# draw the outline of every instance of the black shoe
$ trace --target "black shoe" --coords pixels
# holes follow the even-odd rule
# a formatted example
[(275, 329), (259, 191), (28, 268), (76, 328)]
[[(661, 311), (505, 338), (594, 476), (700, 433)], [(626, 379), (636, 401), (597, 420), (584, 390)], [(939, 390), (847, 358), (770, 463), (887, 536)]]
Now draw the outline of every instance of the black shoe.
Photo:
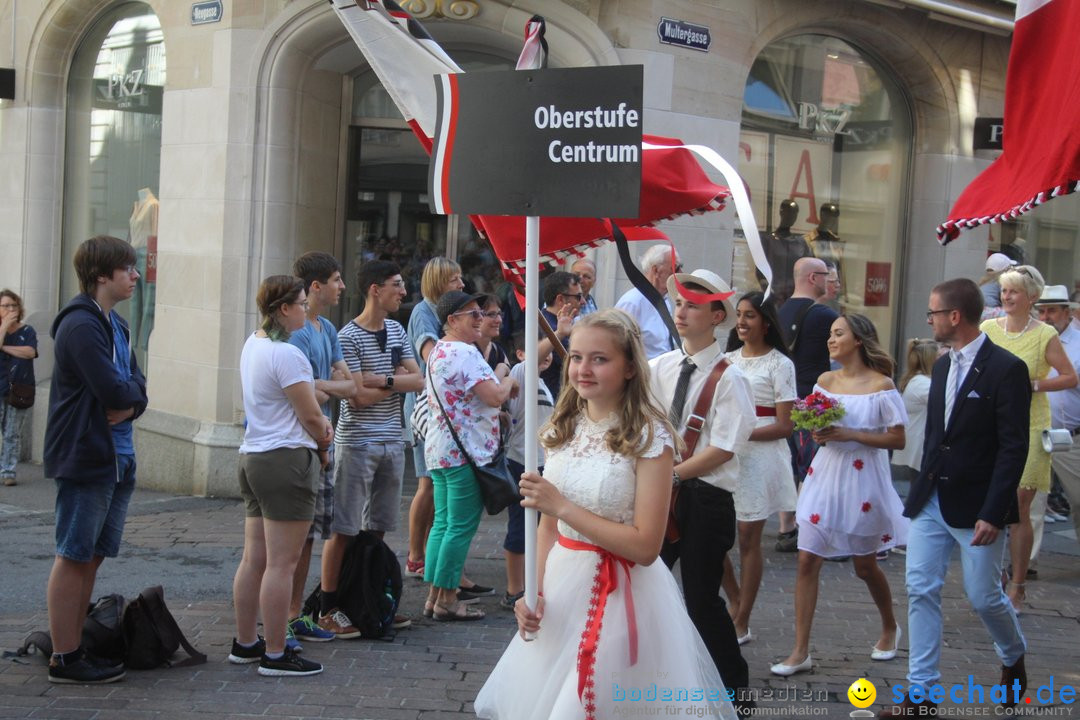
[(125, 676), (125, 669), (123, 665), (110, 667), (90, 661), (84, 656), (73, 662), (65, 664), (54, 656), (50, 661), (49, 668), (49, 682), (56, 683), (81, 684), (101, 684), (119, 681)]
[(260, 675), (277, 677), (290, 676), (307, 676), (321, 673), (324, 667), (320, 664), (303, 658), (287, 648), (279, 659), (272, 659), (263, 654), (258, 671)]
[(513, 594), (506, 592), (499, 602), (499, 605), (504, 608), (513, 611), (517, 600), (524, 596), (524, 591)]
[(474, 600), (481, 597), (495, 596), (494, 588), (476, 584), (468, 588), (460, 585), (458, 595), (459, 600), (465, 601)]
[(778, 552), (797, 552), (798, 548), (798, 528), (791, 531), (778, 533), (775, 549)]
[(245, 647), (239, 644), (235, 638), (233, 639), (231, 652), (228, 657), (229, 662), (235, 664), (248, 664), (260, 661), (265, 653), (265, 640), (259, 635), (257, 641), (252, 647)]

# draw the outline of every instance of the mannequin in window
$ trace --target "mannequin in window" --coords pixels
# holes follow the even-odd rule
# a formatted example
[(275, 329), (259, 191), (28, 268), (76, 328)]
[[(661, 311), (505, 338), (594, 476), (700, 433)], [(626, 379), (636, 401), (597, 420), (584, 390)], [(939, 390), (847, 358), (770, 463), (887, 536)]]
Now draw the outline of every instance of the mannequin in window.
[(146, 368), (146, 352), (150, 335), (153, 329), (156, 295), (157, 243), (159, 201), (149, 188), (142, 188), (139, 192), (129, 222), (130, 241), (136, 252), (136, 265), (140, 276), (131, 299), (131, 312), (130, 325), (132, 349), (136, 351), (141, 365)]
[(819, 209), (819, 226), (804, 236), (814, 256), (836, 268), (839, 283), (836, 302), (841, 303), (845, 300), (846, 294), (845, 272), (843, 266), (844, 242), (838, 235), (839, 207), (833, 203), (825, 203)]
[[(773, 273), (772, 296), (777, 307), (783, 304), (794, 291), (794, 279), (793, 266), (799, 258), (812, 256), (812, 252), (803, 236), (792, 232), (792, 227), (799, 215), (799, 205), (792, 199), (786, 199), (780, 202), (779, 209), (780, 223), (775, 232), (764, 236), (765, 253)], [(758, 272), (758, 278), (763, 291), (766, 286), (763, 276)]]

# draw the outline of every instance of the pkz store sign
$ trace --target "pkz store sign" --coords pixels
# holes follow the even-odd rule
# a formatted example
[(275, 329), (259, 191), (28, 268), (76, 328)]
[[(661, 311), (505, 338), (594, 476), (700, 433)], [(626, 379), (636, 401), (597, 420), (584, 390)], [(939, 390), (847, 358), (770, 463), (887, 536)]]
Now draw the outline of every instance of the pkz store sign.
[(221, 0), (205, 0), (207, 1), (193, 3), (191, 7), (191, 25), (199, 25), (220, 22), (223, 16), (223, 8)]
[(438, 96), (438, 117), (429, 175), (429, 197), (433, 212), (550, 217), (636, 217), (639, 212), (641, 169), (643, 66), (606, 66), (602, 67), (437, 75), (435, 79)]
[(1003, 134), (1004, 128), (1003, 117), (976, 117), (973, 134), (973, 150), (1003, 150)]
[(657, 30), (659, 41), (664, 44), (676, 45), (704, 52), (708, 51), (711, 44), (711, 33), (708, 27), (679, 20), (662, 17), (658, 23)]

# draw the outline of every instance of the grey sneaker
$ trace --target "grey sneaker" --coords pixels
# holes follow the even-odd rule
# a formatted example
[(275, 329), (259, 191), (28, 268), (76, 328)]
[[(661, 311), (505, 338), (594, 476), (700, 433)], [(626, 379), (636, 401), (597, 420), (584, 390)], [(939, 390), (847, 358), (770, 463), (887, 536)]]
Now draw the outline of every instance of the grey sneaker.
[(775, 549), (778, 552), (796, 552), (798, 549), (798, 528), (788, 532), (782, 532), (778, 534)]

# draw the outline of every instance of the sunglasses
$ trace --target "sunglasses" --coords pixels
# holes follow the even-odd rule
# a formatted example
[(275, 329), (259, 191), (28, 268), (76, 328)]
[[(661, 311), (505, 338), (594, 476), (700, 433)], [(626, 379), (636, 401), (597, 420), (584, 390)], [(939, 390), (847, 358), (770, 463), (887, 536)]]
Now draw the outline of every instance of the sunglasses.
[(478, 309), (473, 309), (465, 311), (460, 311), (450, 314), (453, 316), (460, 316), (465, 315), (469, 316), (474, 320), (481, 320), (485, 316), (484, 312)]

